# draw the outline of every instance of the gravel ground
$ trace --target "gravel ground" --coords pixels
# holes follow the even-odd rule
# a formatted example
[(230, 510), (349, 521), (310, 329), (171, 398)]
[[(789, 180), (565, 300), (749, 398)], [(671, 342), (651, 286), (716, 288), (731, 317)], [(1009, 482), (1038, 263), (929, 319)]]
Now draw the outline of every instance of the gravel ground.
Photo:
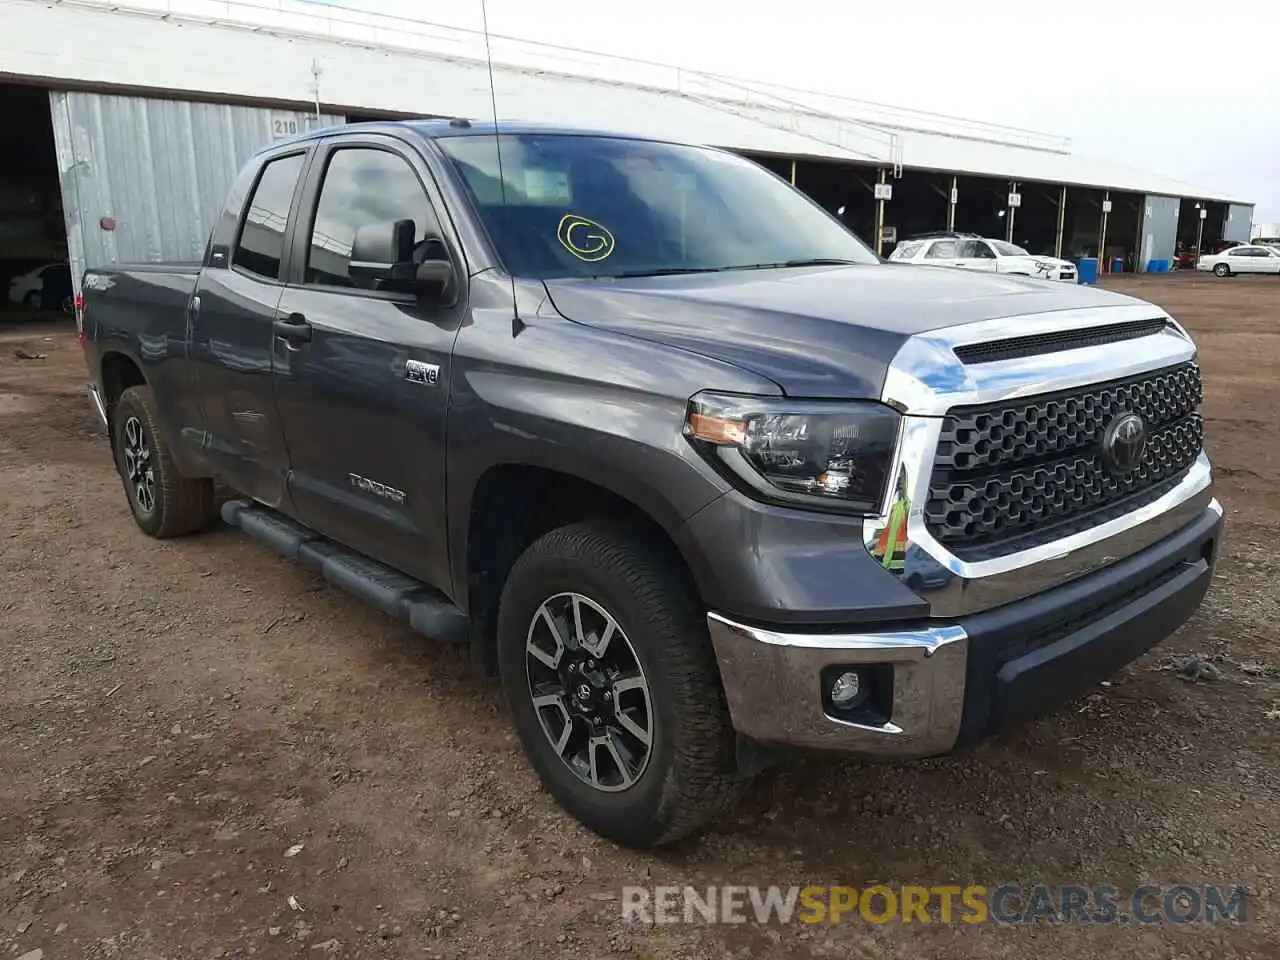
[[(473, 676), (462, 661), (227, 528), (180, 541), (151, 542), (135, 529), (83, 392), (84, 362), (67, 325), (0, 326), (0, 956), (88, 957), (741, 957), (1182, 957), (1279, 956), (1280, 778), (1280, 487), (1280, 281), (1155, 276), (1109, 282), (1165, 305), (1198, 335), (1207, 385), (1208, 440), (1229, 522), (1225, 554), (1205, 607), (1187, 627), (1109, 683), (1049, 717), (949, 758), (902, 764), (802, 760), (763, 777), (736, 812), (699, 839), (653, 855), (623, 851), (581, 829), (542, 793), (511, 734), (496, 683)], [(620, 921), (623, 885), (875, 884), (1111, 884), (1124, 892), (1144, 883), (1247, 886), (1252, 899), (1247, 922), (1131, 925), (870, 924), (853, 915), (840, 925), (691, 923), (648, 927)], [(1208, 664), (1186, 680), (1177, 668), (1191, 654)]]

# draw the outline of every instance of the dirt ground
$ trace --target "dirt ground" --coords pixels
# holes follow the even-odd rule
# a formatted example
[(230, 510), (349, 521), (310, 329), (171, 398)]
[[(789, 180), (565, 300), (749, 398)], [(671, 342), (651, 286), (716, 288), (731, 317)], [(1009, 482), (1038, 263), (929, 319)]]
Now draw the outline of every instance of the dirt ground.
[[(69, 324), (0, 327), (0, 957), (317, 957), (928, 958), (932, 957), (1280, 957), (1280, 324), (1280, 280), (1154, 277), (1114, 279), (1110, 285), (1163, 304), (1198, 336), (1207, 386), (1207, 436), (1229, 522), (1225, 552), (1205, 608), (1186, 628), (1116, 678), (1053, 716), (946, 759), (897, 764), (803, 760), (763, 777), (737, 811), (702, 838), (654, 855), (623, 851), (581, 829), (543, 794), (518, 749), (495, 682), (476, 678), (459, 659), (232, 530), (157, 544), (137, 532), (83, 390), (85, 366)], [(1246, 922), (1094, 926), (841, 923), (641, 926), (620, 921), (623, 885), (842, 884), (1007, 883), (1246, 886), (1253, 897)], [(1184, 680), (1174, 666), (1193, 652), (1216, 667), (1216, 679)], [(46, 358), (18, 360), (17, 347)]]

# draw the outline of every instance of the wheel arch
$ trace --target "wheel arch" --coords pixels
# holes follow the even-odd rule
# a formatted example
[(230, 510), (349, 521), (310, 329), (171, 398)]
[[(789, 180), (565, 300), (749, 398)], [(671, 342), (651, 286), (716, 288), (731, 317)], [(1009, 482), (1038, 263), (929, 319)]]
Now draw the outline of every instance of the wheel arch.
[(110, 349), (103, 352), (99, 365), (99, 382), (101, 386), (103, 403), (107, 411), (108, 431), (114, 449), (116, 439), (112, 424), (114, 411), (121, 395), (131, 387), (147, 385), (147, 381), (142, 371), (142, 367), (135, 358), (123, 350)]
[(503, 462), (490, 465), (474, 484), (466, 511), (457, 515), (465, 517), (465, 529), (452, 539), (455, 592), (459, 600), (464, 600), (477, 629), (473, 630), (473, 652), (488, 671), (494, 670), (494, 630), (498, 601), (511, 568), (524, 550), (536, 539), (551, 530), (587, 519), (603, 518), (631, 527), (658, 547), (696, 583), (695, 567), (681, 551), (673, 534), (683, 520), (668, 510), (656, 509), (609, 480), (609, 475), (588, 477), (572, 471), (527, 462)]

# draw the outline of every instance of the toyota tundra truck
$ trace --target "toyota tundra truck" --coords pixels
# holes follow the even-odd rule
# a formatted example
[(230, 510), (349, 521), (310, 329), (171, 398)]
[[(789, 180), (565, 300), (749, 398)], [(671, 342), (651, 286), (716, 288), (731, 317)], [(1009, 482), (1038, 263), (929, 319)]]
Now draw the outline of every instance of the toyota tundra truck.
[(78, 316), (93, 400), (138, 528), (156, 539), (195, 533), (223, 520), (435, 640), (456, 644), (499, 680), (526, 757), (556, 801), (591, 829), (624, 845), (655, 846), (700, 829), (763, 767), (798, 750), (903, 759), (943, 754), (1078, 696), (1165, 638), (1196, 611), (1211, 581), (1223, 527), (1203, 442), (1201, 375), (1189, 334), (1158, 306), (1095, 288), (881, 261), (835, 219), (779, 177), (728, 151), (607, 133), (455, 119), (341, 126), (273, 145), (253, 158), (234, 183), (199, 264), (120, 265), (85, 272)]

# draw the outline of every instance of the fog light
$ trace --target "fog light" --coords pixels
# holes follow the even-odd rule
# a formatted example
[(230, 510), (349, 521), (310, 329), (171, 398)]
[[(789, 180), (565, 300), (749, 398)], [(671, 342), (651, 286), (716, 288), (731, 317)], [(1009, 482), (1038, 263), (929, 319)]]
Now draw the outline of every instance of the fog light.
[(833, 705), (838, 708), (847, 708), (857, 701), (862, 691), (862, 684), (858, 673), (850, 671), (843, 673), (837, 677), (830, 689), (830, 698)]

